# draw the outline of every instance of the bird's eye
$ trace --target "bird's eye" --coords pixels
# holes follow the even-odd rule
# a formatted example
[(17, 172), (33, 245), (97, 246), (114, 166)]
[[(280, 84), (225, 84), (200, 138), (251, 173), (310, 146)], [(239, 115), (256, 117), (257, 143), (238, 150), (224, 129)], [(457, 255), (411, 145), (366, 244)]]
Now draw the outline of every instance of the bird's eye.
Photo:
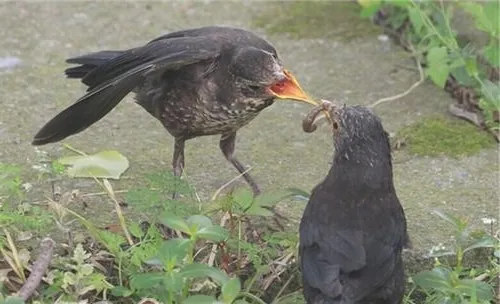
[(339, 126), (338, 122), (334, 121), (332, 125), (334, 130), (338, 130)]

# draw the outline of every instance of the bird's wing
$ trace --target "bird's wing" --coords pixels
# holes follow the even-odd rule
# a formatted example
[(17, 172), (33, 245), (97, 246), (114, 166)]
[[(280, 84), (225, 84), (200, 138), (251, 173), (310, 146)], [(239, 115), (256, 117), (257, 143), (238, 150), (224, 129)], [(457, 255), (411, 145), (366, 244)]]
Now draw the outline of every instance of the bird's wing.
[[(218, 58), (222, 46), (219, 42), (204, 36), (198, 37), (177, 37), (155, 41), (138, 48), (131, 49), (111, 59), (100, 65), (85, 76), (81, 81), (89, 86), (89, 91), (91, 91), (96, 87), (110, 81), (119, 80), (124, 77), (128, 76), (127, 72), (135, 73), (135, 69), (141, 69), (145, 66), (150, 66), (148, 71), (172, 70), (201, 61)], [(72, 57), (68, 62), (76, 61)]]
[[(405, 238), (406, 232), (405, 227), (400, 227), (399, 222), (390, 217), (390, 219), (380, 219), (384, 224), (384, 229), (377, 231), (364, 231), (360, 229), (345, 229), (341, 223), (327, 222), (318, 222), (318, 218), (308, 214), (302, 221), (300, 229), (301, 257), (301, 265), (304, 278), (313, 287), (320, 290), (325, 295), (334, 298), (342, 294), (342, 298), (348, 300), (356, 302), (374, 291), (392, 275), (396, 266), (398, 252), (396, 248), (400, 247)], [(311, 199), (318, 199), (331, 200), (331, 195), (312, 195)]]
[(47, 123), (34, 137), (33, 144), (38, 145), (59, 141), (69, 136), (82, 131), (103, 117), (110, 111), (130, 92), (144, 81), (145, 77), (154, 73), (160, 73), (167, 70), (174, 70), (188, 65), (207, 60), (215, 60), (220, 54), (220, 45), (214, 41), (200, 37), (182, 37), (163, 40), (148, 44), (142, 47), (129, 50), (97, 67), (86, 75), (82, 81), (89, 85), (88, 93), (79, 99), (76, 103), (64, 110)]
[(363, 246), (363, 235), (360, 231), (352, 230), (331, 230), (327, 226), (317, 222), (312, 218), (303, 218), (300, 229), (300, 244), (301, 270), (305, 281), (312, 287), (319, 290), (325, 295), (332, 298), (336, 298), (343, 293), (343, 288), (341, 280), (341, 276), (346, 273), (354, 272), (365, 266), (366, 260), (366, 255)]

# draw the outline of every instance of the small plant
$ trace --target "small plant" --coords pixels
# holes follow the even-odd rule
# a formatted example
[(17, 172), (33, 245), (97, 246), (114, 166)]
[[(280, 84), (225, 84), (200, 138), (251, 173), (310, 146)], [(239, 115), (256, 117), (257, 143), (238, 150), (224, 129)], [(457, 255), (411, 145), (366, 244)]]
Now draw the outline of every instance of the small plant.
[(93, 264), (89, 262), (91, 255), (84, 250), (81, 244), (77, 244), (72, 256), (68, 258), (60, 258), (58, 262), (60, 269), (51, 271), (49, 276), (51, 285), (46, 292), (49, 294), (57, 294), (63, 291), (63, 295), (58, 295), (55, 303), (60, 303), (60, 301), (77, 301), (81, 299), (90, 292), (98, 293), (105, 292), (112, 287), (103, 274), (96, 271)]
[[(468, 303), (482, 304), (489, 303), (494, 299), (493, 281), (500, 273), (496, 260), (500, 255), (500, 242), (497, 238), (483, 231), (476, 231), (472, 230), (466, 221), (441, 211), (435, 211), (433, 212), (452, 226), (455, 231), (453, 242), (448, 248), (441, 245), (432, 248), (429, 257), (435, 258), (434, 269), (420, 272), (412, 278), (418, 290), (423, 291), (427, 296), (425, 303), (447, 303), (451, 304)], [(469, 267), (464, 264), (464, 255), (468, 252), (481, 248), (493, 248), (495, 257), (491, 258), (489, 269), (481, 269), (476, 266)], [(448, 259), (442, 259), (445, 257), (454, 257), (453, 263)]]
[[(497, 1), (478, 2), (470, 1), (432, 1), (400, 0), (396, 1), (384, 0), (358, 0), (363, 7), (361, 16), (374, 18), (376, 14), (383, 15), (379, 21), (408, 49), (412, 52), (418, 63), (422, 64), (425, 76), (441, 88), (452, 90), (454, 95), (468, 112), (472, 108), (481, 108), (482, 117), (473, 119), (470, 115), (458, 115), (457, 111), (451, 112), (459, 116), (472, 121), (481, 127), (485, 125), (492, 131), (499, 132), (500, 94), (500, 88), (498, 81), (500, 64), (499, 45), (500, 30), (499, 19), (499, 5)], [(451, 23), (454, 13), (457, 9), (461, 9), (474, 18), (476, 29), (488, 35), (488, 43), (480, 49), (467, 42), (463, 44), (458, 38), (458, 33), (452, 29)], [(451, 84), (456, 82), (457, 86)]]

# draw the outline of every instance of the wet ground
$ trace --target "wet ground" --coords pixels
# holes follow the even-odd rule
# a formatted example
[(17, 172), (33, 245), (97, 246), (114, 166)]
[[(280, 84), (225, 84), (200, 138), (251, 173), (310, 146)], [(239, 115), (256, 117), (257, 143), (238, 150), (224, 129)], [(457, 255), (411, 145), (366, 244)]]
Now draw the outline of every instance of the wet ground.
[[(0, 161), (21, 164), (34, 177), (35, 152), (30, 143), (32, 136), (47, 120), (81, 96), (85, 89), (79, 82), (65, 79), (63, 73), (66, 57), (103, 49), (129, 48), (146, 42), (165, 32), (203, 25), (229, 25), (251, 29), (264, 36), (275, 45), (288, 68), (296, 74), (303, 87), (317, 97), (337, 99), (349, 104), (370, 104), (380, 98), (403, 92), (419, 79), (408, 54), (390, 42), (379, 38), (380, 31), (353, 18), (348, 22), (343, 18), (335, 18), (341, 11), (333, 11), (329, 26), (300, 28), (300, 34), (315, 31), (311, 39), (278, 31), (266, 31), (264, 27), (273, 25), (277, 19), (270, 14), (280, 3), (241, 1), (114, 2), (61, 2), (12, 2), (0, 4), (0, 58), (11, 58), (0, 63)], [(479, 226), (483, 217), (499, 218), (498, 148), (485, 149), (473, 156), (458, 159), (443, 157), (416, 157), (401, 151), (394, 152), (394, 169), (396, 188), (406, 211), (411, 237), (416, 248), (423, 250), (437, 242), (446, 242), (450, 235), (443, 230), (443, 223), (430, 214), (432, 208), (440, 208), (468, 218)], [(328, 169), (333, 150), (327, 127), (309, 135), (302, 132), (301, 119), (311, 107), (283, 100), (262, 112), (252, 123), (240, 131), (237, 143), (237, 154), (241, 161), (252, 166), (252, 173), (264, 190), (293, 186), (309, 190), (322, 179)], [(116, 149), (128, 157), (131, 165), (123, 182), (114, 183), (118, 187), (139, 183), (143, 173), (170, 169), (173, 138), (129, 97), (106, 117), (84, 132), (63, 141), (85, 152)], [(202, 198), (209, 198), (216, 189), (237, 174), (219, 152), (217, 136), (193, 139), (186, 146), (186, 172)], [(438, 114), (445, 115), (451, 97), (430, 83), (425, 83), (403, 98), (380, 105), (375, 111), (382, 117), (386, 130), (394, 134), (402, 127), (428, 116)], [(56, 155), (69, 152), (58, 143), (41, 148)], [(303, 205), (287, 205), (290, 215), (300, 216)], [(107, 204), (96, 204), (89, 207), (97, 214), (109, 209)], [(80, 188), (89, 183), (79, 183)]]

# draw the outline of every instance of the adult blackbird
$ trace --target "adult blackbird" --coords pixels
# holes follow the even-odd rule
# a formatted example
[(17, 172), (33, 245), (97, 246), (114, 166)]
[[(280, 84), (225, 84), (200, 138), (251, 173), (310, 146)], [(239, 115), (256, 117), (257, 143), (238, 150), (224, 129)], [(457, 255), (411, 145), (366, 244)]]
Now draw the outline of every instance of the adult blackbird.
[(316, 107), (304, 121), (303, 127), (306, 132), (312, 132), (316, 128), (313, 122), (316, 116), (323, 108), (329, 112), (335, 150), (332, 166), (325, 179), (314, 188), (303, 214), (300, 225), (300, 264), (303, 282), (303, 292), (307, 303), (329, 303), (386, 304), (401, 303), (405, 287), (405, 283), (402, 256), (402, 250), (408, 240), (405, 215), (394, 188), (389, 140), (379, 118), (366, 107), (358, 106), (340, 106), (324, 101), (323, 105)]
[[(68, 63), (81, 64), (64, 70), (68, 78), (79, 78), (88, 88), (86, 94), (52, 119), (34, 136), (32, 145), (42, 145), (59, 141), (71, 135), (81, 132), (106, 115), (130, 92), (135, 92), (136, 102), (159, 121), (175, 139), (173, 158), (174, 176), (181, 176), (184, 166), (184, 147), (187, 140), (200, 136), (221, 134), (220, 148), (225, 157), (240, 172), (256, 194), (260, 192), (259, 188), (243, 166), (234, 155), (236, 131), (256, 117), (259, 112), (274, 103), (275, 98), (299, 100), (315, 104), (303, 91), (293, 75), (284, 68), (275, 48), (265, 40), (246, 30), (227, 27), (210, 26), (173, 32), (155, 39), (143, 46), (121, 51), (102, 51), (68, 59)], [(142, 130), (146, 136), (148, 130)]]

